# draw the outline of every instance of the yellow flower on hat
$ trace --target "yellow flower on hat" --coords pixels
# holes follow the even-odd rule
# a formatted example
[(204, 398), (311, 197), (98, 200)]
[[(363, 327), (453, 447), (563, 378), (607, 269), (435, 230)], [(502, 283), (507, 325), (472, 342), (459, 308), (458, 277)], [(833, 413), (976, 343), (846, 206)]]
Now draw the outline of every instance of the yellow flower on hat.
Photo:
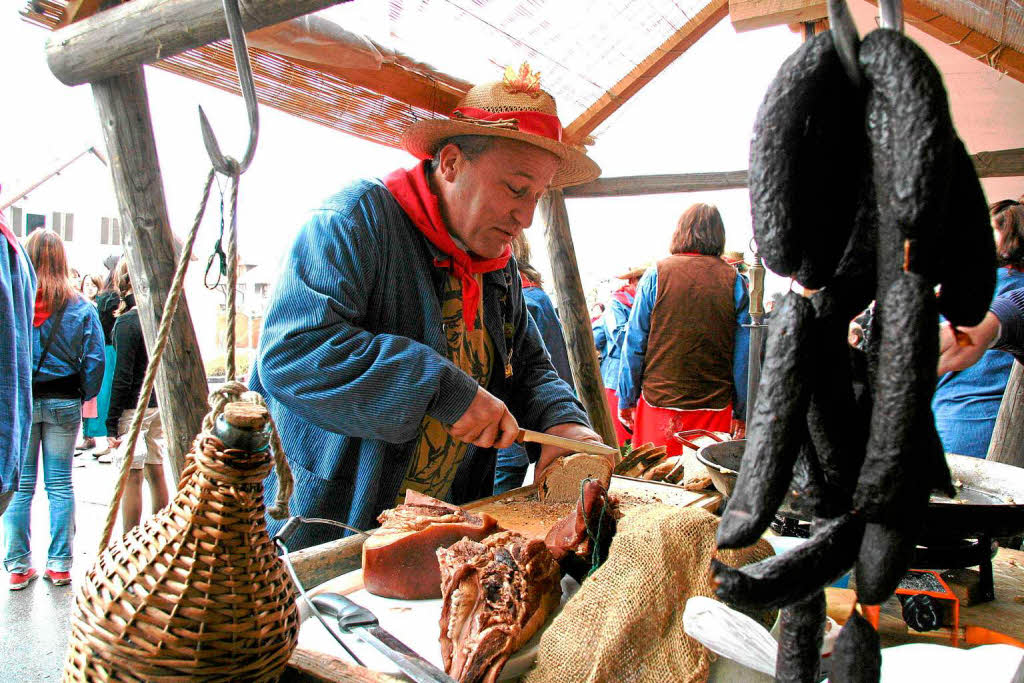
[(518, 71), (511, 66), (507, 66), (504, 73), (503, 84), (506, 91), (511, 94), (522, 93), (537, 97), (540, 93), (540, 72), (532, 72), (528, 63), (524, 61), (520, 66)]

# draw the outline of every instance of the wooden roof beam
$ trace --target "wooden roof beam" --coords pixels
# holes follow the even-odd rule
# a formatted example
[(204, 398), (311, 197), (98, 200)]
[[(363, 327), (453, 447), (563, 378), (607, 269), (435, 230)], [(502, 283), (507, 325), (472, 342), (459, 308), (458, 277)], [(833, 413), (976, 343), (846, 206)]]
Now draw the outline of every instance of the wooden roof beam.
[[(584, 184), (563, 189), (565, 198), (600, 198), (711, 191), (747, 188), (748, 173), (745, 169), (737, 171), (610, 177), (601, 178)], [(1024, 176), (1024, 147), (1001, 150), (980, 152), (971, 156), (979, 178)]]
[(728, 0), (712, 0), (707, 6), (665, 41), (646, 58), (610, 89), (566, 128), (565, 136), (568, 141), (579, 141), (589, 135), (649, 82), (680, 56), (718, 23), (728, 15)]
[[(904, 15), (906, 23), (960, 51), (974, 59), (979, 59), (995, 69), (1020, 82), (1024, 82), (1024, 54), (1005, 45), (1000, 48), (998, 41), (966, 26), (927, 6), (918, 0), (903, 0)], [(877, 0), (867, 0), (877, 6)]]
[[(70, 86), (102, 80), (160, 60), (228, 37), (221, 0), (133, 0), (73, 23), (50, 34), (46, 44), (47, 60), (53, 74), (63, 83)], [(240, 0), (239, 5), (245, 31), (255, 30), (342, 3), (349, 0)]]

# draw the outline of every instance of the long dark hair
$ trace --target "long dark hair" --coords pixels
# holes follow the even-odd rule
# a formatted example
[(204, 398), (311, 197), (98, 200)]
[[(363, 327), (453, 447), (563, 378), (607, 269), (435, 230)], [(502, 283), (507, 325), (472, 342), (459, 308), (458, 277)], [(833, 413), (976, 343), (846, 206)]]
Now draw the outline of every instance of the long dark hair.
[(72, 289), (69, 279), (69, 272), (65, 248), (59, 235), (51, 230), (39, 229), (32, 232), (26, 240), (25, 247), (36, 273), (38, 283), (37, 288), (37, 297), (51, 312), (55, 312), (69, 302), (75, 300), (79, 295)]
[(997, 246), (997, 262), (999, 266), (1011, 266), (1017, 268), (1024, 268), (1024, 205), (1016, 201), (1007, 199), (996, 202), (990, 205), (990, 212), (994, 229), (999, 234), (999, 242)]
[(129, 305), (127, 298), (132, 295), (132, 289), (130, 276), (128, 270), (127, 260), (123, 258), (118, 264), (114, 271), (114, 284), (121, 297), (121, 302), (114, 314), (116, 318), (131, 310), (133, 306)]
[(723, 253), (725, 245), (725, 232), (723, 220), (718, 210), (714, 205), (698, 203), (688, 208), (681, 216), (671, 240), (670, 254), (695, 253), (719, 257)]
[(519, 233), (512, 241), (511, 246), (514, 257), (515, 256), (518, 269), (526, 278), (538, 286), (542, 286), (542, 275), (530, 263), (531, 251), (527, 240), (524, 233)]

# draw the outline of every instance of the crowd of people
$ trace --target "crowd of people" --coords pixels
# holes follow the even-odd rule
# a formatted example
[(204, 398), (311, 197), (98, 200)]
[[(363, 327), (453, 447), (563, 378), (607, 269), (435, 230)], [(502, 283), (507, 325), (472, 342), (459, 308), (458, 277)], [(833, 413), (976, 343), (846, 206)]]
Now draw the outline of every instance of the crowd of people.
[[(127, 456), (120, 442), (134, 413), (147, 360), (126, 261), (115, 255), (105, 260), (106, 274), (84, 273), (70, 267), (62, 238), (52, 230), (36, 229), (21, 244), (0, 213), (0, 233), (4, 235), (0, 297), (5, 321), (0, 334), (0, 416), (0, 505), (4, 542), (4, 568), (9, 574), (9, 589), (20, 590), (40, 575), (33, 566), (31, 542), (31, 508), (41, 470), (49, 511), (50, 536), (43, 577), (57, 586), (70, 584), (75, 532), (75, 498), (72, 473), (75, 456), (88, 451), (101, 462), (121, 464)], [(141, 482), (143, 467), (151, 488), (154, 511), (166, 505), (168, 496), (162, 468), (162, 434), (155, 402), (151, 401), (131, 466), (132, 470), (122, 503), (124, 530), (132, 528), (141, 520)]]

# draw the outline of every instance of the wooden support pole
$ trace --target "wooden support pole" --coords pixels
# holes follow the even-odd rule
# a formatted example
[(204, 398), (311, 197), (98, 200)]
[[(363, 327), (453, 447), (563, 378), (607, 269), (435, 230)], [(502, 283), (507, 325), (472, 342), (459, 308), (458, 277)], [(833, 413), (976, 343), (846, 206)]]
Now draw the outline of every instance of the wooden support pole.
[(1024, 467), (1024, 366), (1019, 362), (1014, 362), (1003, 396), (986, 459), (1020, 467)]
[(551, 190), (542, 198), (540, 206), (545, 225), (545, 235), (551, 263), (559, 315), (565, 335), (572, 370), (578, 394), (587, 411), (594, 429), (608, 445), (617, 445), (617, 437), (607, 404), (587, 305), (580, 277), (562, 190)]
[[(121, 216), (122, 238), (147, 348), (153, 348), (160, 320), (176, 267), (175, 245), (168, 219), (143, 72), (140, 66), (132, 72), (94, 83), (92, 87), (108, 153), (110, 167)], [(199, 430), (207, 408), (207, 387), (205, 373), (185, 295), (180, 300), (156, 380), (156, 390), (171, 466), (175, 479), (179, 479), (186, 454)], [(196, 194), (198, 199), (201, 178), (197, 177)]]
[[(135, 0), (97, 13), (54, 32), (46, 42), (47, 61), (53, 74), (66, 85), (75, 85), (102, 80), (178, 54), (228, 37), (225, 17), (221, 0)], [(240, 0), (240, 10), (244, 29), (248, 32), (339, 4), (348, 0)]]

